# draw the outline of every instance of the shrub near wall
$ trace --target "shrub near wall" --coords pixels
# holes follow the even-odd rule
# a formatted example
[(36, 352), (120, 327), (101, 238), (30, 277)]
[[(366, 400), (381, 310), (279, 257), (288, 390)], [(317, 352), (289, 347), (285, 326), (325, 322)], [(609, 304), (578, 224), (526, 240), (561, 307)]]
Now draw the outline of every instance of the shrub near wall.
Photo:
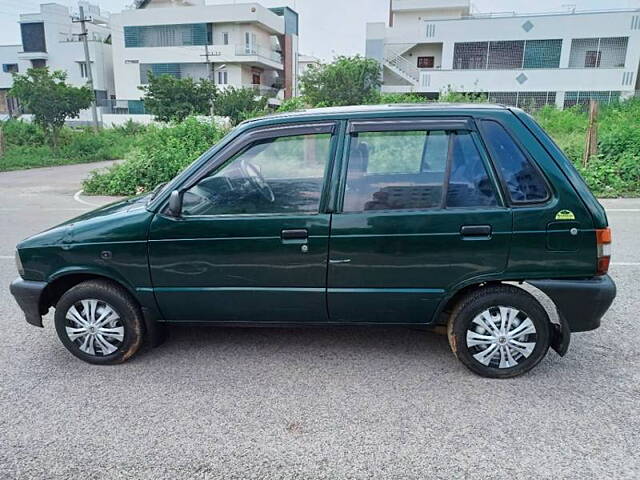
[(92, 173), (91, 177), (84, 183), (84, 192), (111, 195), (130, 195), (152, 190), (157, 184), (168, 181), (218, 141), (227, 131), (208, 123), (193, 118), (189, 118), (184, 121), (167, 127), (150, 126), (139, 139), (136, 147), (126, 155), (126, 162), (115, 165), (106, 171)]

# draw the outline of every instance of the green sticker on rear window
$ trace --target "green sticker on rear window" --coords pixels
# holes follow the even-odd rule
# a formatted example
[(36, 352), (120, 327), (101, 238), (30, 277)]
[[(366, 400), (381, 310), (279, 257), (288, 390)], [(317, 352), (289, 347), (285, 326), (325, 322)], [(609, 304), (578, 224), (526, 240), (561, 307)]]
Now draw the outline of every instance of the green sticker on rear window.
[(569, 210), (561, 210), (556, 214), (555, 219), (556, 220), (575, 220), (575, 216), (573, 212)]

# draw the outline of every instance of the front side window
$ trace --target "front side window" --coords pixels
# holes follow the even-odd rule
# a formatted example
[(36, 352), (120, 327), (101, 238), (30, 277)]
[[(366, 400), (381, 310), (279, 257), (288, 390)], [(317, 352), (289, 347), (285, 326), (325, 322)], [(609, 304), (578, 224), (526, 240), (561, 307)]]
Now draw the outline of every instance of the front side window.
[(533, 203), (543, 201), (550, 197), (543, 176), (532, 164), (502, 125), (495, 121), (485, 119), (482, 123), (485, 141), (505, 185), (508, 195), (513, 203)]
[(482, 159), (469, 132), (463, 131), (456, 132), (440, 130), (389, 132), (364, 132), (353, 135), (350, 144), (347, 177), (343, 206), (343, 212), (359, 212), (373, 210), (427, 209), (442, 207), (477, 207), (497, 204), (495, 193)]
[(206, 215), (250, 214), (309, 214), (318, 212), (325, 170), (330, 154), (331, 134), (311, 134), (271, 138), (255, 142), (232, 158), (222, 167), (200, 181), (184, 193), (183, 202), (183, 216)]

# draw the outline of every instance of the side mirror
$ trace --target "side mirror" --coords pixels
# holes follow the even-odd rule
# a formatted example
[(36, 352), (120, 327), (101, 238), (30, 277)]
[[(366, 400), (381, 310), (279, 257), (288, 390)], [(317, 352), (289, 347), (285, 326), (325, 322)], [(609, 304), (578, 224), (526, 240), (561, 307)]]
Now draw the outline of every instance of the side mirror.
[(168, 215), (175, 218), (179, 218), (181, 216), (182, 206), (182, 194), (177, 190), (173, 190), (170, 195), (168, 206), (166, 213)]

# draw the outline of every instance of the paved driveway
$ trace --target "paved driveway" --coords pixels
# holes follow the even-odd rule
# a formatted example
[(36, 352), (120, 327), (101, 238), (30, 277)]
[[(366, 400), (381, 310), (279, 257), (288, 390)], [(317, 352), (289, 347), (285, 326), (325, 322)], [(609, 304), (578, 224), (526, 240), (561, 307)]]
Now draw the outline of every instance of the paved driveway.
[[(640, 478), (640, 287), (640, 200), (606, 201), (615, 239), (613, 274), (619, 288), (618, 298), (597, 332), (574, 335), (569, 353), (563, 360), (552, 353), (529, 375), (504, 382), (476, 377), (455, 360), (444, 337), (406, 329), (276, 329), (176, 328), (161, 348), (143, 351), (130, 362), (113, 368), (87, 365), (69, 355), (57, 339), (49, 315), (42, 330), (27, 325), (6, 287), (16, 274), (12, 259), (14, 244), (21, 238), (91, 208), (73, 198), (81, 180), (95, 164), (0, 174), (0, 294), (0, 478), (99, 479), (328, 478)], [(109, 199), (80, 197), (84, 201), (103, 203)]]

